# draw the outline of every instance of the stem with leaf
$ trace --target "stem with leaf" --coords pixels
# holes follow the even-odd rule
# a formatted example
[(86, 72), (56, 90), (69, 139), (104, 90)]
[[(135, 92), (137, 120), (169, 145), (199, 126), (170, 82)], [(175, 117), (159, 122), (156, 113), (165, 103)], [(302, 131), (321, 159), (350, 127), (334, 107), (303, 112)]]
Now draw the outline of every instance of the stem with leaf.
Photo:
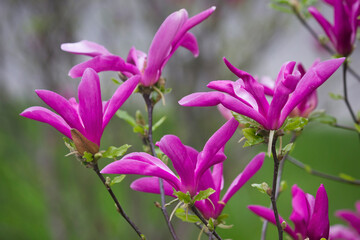
[[(192, 204), (191, 209), (194, 213), (202, 222), (205, 226), (208, 226), (208, 222), (207, 221), (202, 215), (197, 208), (193, 205)], [(210, 234), (211, 237), (213, 234), (218, 240), (222, 240), (222, 239), (215, 230), (215, 228), (212, 232), (209, 228)], [(210, 237), (208, 238), (211, 239)]]
[(96, 163), (92, 165), (92, 167), (94, 171), (100, 179), (106, 188), (108, 192), (114, 201), (118, 211), (121, 215), (129, 224), (134, 230), (140, 238), (141, 239), (145, 239), (145, 235), (141, 233), (139, 229), (131, 220), (126, 214), (120, 204), (117, 198), (109, 185), (109, 184), (106, 183), (106, 180), (102, 174), (101, 174), (97, 163)]
[[(151, 93), (142, 93), (143, 97), (145, 101), (148, 113), (148, 127), (147, 138), (151, 153), (156, 158), (156, 154), (152, 136), (153, 118), (153, 111), (154, 105), (151, 99), (150, 94)], [(159, 178), (159, 184), (161, 199), (161, 209), (170, 232), (173, 239), (177, 240), (178, 238), (172, 225), (170, 221), (168, 213), (166, 209), (165, 194), (164, 190), (163, 179)]]
[(275, 135), (271, 146), (271, 151), (273, 156), (274, 164), (273, 182), (272, 186), (271, 201), (274, 214), (276, 222), (276, 225), (278, 230), (279, 240), (282, 240), (283, 238), (283, 229), (280, 222), (279, 217), (276, 201), (277, 184), (279, 169), (279, 164), (280, 162), (277, 156), (276, 147), (277, 137), (276, 133)]
[[(285, 160), (287, 157), (289, 153), (288, 151), (284, 156), (282, 160), (283, 161), (280, 161), (278, 173), (277, 180), (276, 191), (275, 196), (275, 200), (276, 202), (278, 198), (280, 193), (280, 187), (282, 176)], [(266, 234), (268, 223), (267, 219), (266, 221), (265, 219), (262, 226), (261, 236), (261, 240), (265, 240), (266, 238)], [(296, 133), (294, 132), (292, 132), (292, 136), (289, 142), (289, 144), (292, 143), (294, 143), (297, 137)], [(272, 205), (271, 203), (270, 209), (272, 209)]]

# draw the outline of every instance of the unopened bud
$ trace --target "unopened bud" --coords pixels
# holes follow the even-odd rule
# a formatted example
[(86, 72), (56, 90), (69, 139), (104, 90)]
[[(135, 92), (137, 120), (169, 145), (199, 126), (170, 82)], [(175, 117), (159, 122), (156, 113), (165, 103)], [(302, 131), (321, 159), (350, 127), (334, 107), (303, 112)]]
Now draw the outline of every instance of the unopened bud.
[(157, 208), (161, 208), (161, 204), (158, 202), (154, 202), (154, 203)]
[(281, 224), (281, 228), (284, 230), (285, 229), (287, 225), (286, 221), (283, 221)]
[(266, 189), (267, 196), (268, 194), (271, 198), (272, 194), (272, 189), (270, 187)]

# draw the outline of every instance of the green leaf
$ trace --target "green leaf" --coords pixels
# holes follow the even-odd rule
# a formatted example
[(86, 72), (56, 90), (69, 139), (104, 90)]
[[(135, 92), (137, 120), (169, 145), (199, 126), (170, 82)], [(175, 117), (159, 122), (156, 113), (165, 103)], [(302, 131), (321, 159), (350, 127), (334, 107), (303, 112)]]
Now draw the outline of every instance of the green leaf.
[(335, 117), (325, 114), (327, 113), (323, 110), (319, 110), (321, 111), (315, 111), (312, 113), (311, 113), (309, 117), (309, 121), (316, 121), (321, 123), (326, 124), (333, 126), (337, 123), (337, 119)]
[(239, 114), (235, 112), (231, 111), (231, 112), (233, 116), (238, 122), (246, 127), (248, 127), (252, 126), (257, 128), (261, 126), (261, 125), (252, 119), (246, 116)]
[(119, 85), (123, 84), (117, 80), (118, 79), (112, 78), (111, 79), (115, 84)]
[(120, 157), (124, 155), (131, 146), (132, 145), (125, 144), (119, 147), (110, 146), (107, 150), (103, 153), (102, 154), (103, 157), (112, 159)]
[(135, 118), (134, 118), (127, 113), (127, 112), (122, 110), (118, 110), (115, 115), (121, 119), (125, 120), (127, 123), (133, 127), (136, 127), (137, 125), (136, 120), (135, 122)]
[(340, 94), (337, 94), (330, 92), (329, 95), (332, 99), (337, 100), (341, 100), (345, 98)]
[(144, 135), (145, 131), (145, 128), (143, 126), (137, 125), (133, 128), (133, 132), (136, 133), (141, 133), (139, 134)]
[(214, 231), (215, 227), (214, 226), (214, 222), (212, 218), (210, 218), (208, 222), (207, 226), (210, 231)]
[(255, 188), (262, 193), (266, 193), (267, 194), (268, 189), (270, 189), (267, 183), (265, 182), (264, 182), (260, 184), (253, 183), (255, 184), (251, 184), (251, 186)]
[(201, 220), (195, 215), (188, 213), (187, 214), (183, 208), (178, 208), (175, 213), (175, 216), (182, 220), (182, 221), (192, 223), (201, 222)]
[(83, 157), (86, 161), (87, 162), (92, 162), (93, 160), (93, 154), (90, 153), (85, 151)]
[(243, 146), (243, 147), (252, 146), (260, 143), (264, 141), (264, 137), (256, 134), (256, 129), (254, 128), (245, 128), (241, 130), (243, 131), (244, 136), (247, 140)]
[(192, 202), (191, 196), (189, 192), (185, 193), (182, 193), (184, 192), (174, 190), (173, 195), (175, 195), (179, 200), (180, 201), (186, 204), (191, 204)]
[(126, 176), (127, 175), (119, 175), (121, 176), (117, 176), (112, 179), (110, 183), (110, 186), (114, 186), (113, 185), (121, 182)]
[(351, 181), (355, 181), (356, 179), (353, 177), (349, 175), (344, 173), (340, 173), (339, 176), (341, 178), (345, 180)]
[(193, 198), (193, 202), (204, 200), (206, 199), (211, 195), (216, 192), (214, 189), (210, 188), (207, 189), (202, 191), (198, 191), (200, 192)]
[(274, 9), (278, 11), (280, 11), (286, 13), (292, 13), (292, 11), (289, 7), (280, 5), (275, 3), (270, 3), (269, 6)]
[(298, 131), (302, 130), (303, 127), (308, 124), (308, 120), (307, 118), (299, 117), (295, 117), (293, 118), (287, 118), (287, 119), (283, 125), (282, 128), (284, 131)]
[(163, 93), (166, 94), (170, 93), (172, 90), (172, 88), (167, 88), (165, 89), (164, 89)]
[(162, 123), (166, 120), (166, 116), (164, 116), (156, 122), (152, 127), (152, 131), (154, 132), (158, 127), (162, 125)]
[(354, 125), (356, 130), (357, 130), (359, 134), (360, 132), (360, 125), (355, 123)]
[(281, 154), (284, 155), (289, 152), (291, 152), (294, 148), (295, 144), (294, 146), (294, 143), (290, 143), (288, 144), (281, 150)]
[(74, 151), (76, 148), (72, 140), (66, 137), (63, 137), (64, 143), (65, 145), (70, 151)]

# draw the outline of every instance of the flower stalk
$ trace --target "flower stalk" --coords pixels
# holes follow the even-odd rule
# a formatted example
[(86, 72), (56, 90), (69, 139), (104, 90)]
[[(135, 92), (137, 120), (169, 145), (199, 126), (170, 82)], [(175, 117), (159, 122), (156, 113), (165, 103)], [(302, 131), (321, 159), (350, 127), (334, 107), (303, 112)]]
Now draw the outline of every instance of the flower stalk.
[[(147, 142), (150, 148), (151, 156), (152, 154), (155, 158), (156, 156), (155, 148), (154, 146), (152, 134), (153, 118), (153, 112), (154, 104), (151, 99), (150, 94), (150, 93), (145, 92), (142, 94), (146, 104), (148, 115), (148, 127), (147, 138)], [(161, 199), (161, 210), (163, 214), (168, 227), (172, 237), (175, 240), (179, 239), (178, 238), (172, 225), (165, 205), (166, 204), (165, 197), (164, 186), (163, 179), (159, 178), (159, 184)]]

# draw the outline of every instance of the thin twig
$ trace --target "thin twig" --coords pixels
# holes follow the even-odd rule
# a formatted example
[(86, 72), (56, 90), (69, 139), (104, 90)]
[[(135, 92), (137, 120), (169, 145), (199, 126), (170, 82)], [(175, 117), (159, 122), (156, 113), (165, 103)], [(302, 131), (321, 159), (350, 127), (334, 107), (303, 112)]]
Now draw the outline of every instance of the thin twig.
[[(205, 226), (208, 226), (208, 222), (207, 221), (202, 215), (197, 208), (193, 205), (192, 204), (191, 209), (194, 213), (202, 222)], [(212, 231), (208, 230), (213, 233), (211, 234), (214, 235), (218, 240), (222, 240), (222, 239), (217, 233), (215, 230)]]
[(337, 124), (333, 124), (335, 125), (330, 125), (337, 128), (348, 130), (351, 131), (353, 131), (357, 132), (358, 131), (354, 128), (350, 127)]
[(332, 175), (315, 170), (314, 170), (310, 168), (305, 164), (291, 156), (287, 156), (287, 160), (297, 166), (305, 170), (307, 173), (324, 178), (344, 183), (355, 185), (360, 185), (360, 180), (356, 179), (352, 180), (351, 179), (347, 179)]
[(347, 58), (343, 64), (343, 82), (344, 100), (346, 105), (354, 122), (354, 123), (358, 123), (358, 120), (357, 120), (353, 110), (348, 99), (347, 86), (347, 80), (346, 75), (348, 64)]
[(278, 230), (279, 240), (282, 240), (283, 238), (283, 231), (279, 218), (278, 210), (277, 208), (276, 201), (277, 183), (279, 167), (279, 161), (277, 157), (276, 148), (276, 146), (277, 136), (274, 136), (274, 137), (271, 148), (272, 153), (274, 161), (274, 166), (273, 181), (272, 188), (271, 201), (275, 218), (276, 222), (276, 225)]
[[(333, 55), (336, 53), (325, 43), (321, 42), (319, 37), (317, 33), (312, 29), (305, 19), (301, 14), (296, 8), (297, 7), (293, 7), (293, 11), (295, 15), (300, 22), (320, 44), (329, 54)], [(349, 65), (348, 68), (348, 69), (351, 74), (359, 81), (360, 81), (360, 75), (355, 72)]]
[[(148, 115), (148, 131), (147, 135), (148, 139), (148, 143), (150, 148), (151, 154), (156, 158), (156, 154), (152, 136), (153, 115), (153, 108), (154, 106), (150, 98), (150, 94), (144, 93), (143, 92), (143, 97), (145, 101), (147, 107)], [(161, 199), (161, 209), (172, 237), (174, 240), (178, 240), (178, 238), (172, 225), (169, 218), (168, 212), (167, 212), (165, 204), (166, 204), (165, 197), (164, 187), (163, 183), (163, 179), (159, 178), (159, 184)]]
[[(282, 160), (280, 162), (279, 169), (278, 173), (276, 191), (275, 198), (276, 202), (278, 198), (280, 193), (280, 187), (282, 176), (285, 160), (287, 157), (289, 153), (288, 151), (284, 156)], [(261, 236), (261, 240), (265, 240), (266, 238), (266, 234), (268, 223), (267, 219), (266, 221), (265, 219), (262, 226)], [(297, 137), (296, 133), (294, 131), (290, 140), (289, 143), (294, 143)], [(272, 209), (272, 203), (270, 206), (270, 209)]]
[(145, 239), (145, 235), (142, 234), (137, 226), (131, 220), (126, 214), (120, 204), (117, 198), (113, 192), (111, 188), (107, 183), (106, 185), (106, 181), (104, 177), (100, 172), (98, 166), (97, 162), (96, 164), (93, 165), (93, 169), (100, 179), (106, 188), (108, 192), (112, 198), (116, 205), (118, 211), (122, 216), (131, 226), (141, 239)]

